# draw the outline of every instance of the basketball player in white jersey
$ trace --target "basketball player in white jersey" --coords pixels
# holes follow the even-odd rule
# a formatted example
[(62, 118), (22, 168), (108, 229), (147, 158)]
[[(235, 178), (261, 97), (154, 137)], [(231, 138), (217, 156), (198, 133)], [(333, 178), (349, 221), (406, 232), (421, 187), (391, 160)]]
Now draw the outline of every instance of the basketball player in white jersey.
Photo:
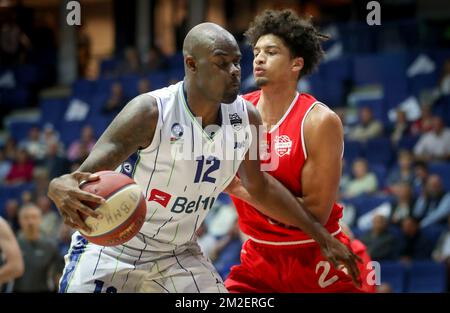
[(13, 232), (11, 228), (7, 222), (0, 216), (0, 293), (5, 292), (10, 292), (12, 289), (12, 281), (22, 275), (24, 271), (24, 264), (21, 251)]
[[(138, 235), (125, 244), (113, 247), (103, 247), (90, 243), (77, 232), (73, 236), (71, 249), (66, 257), (66, 266), (60, 282), (60, 292), (226, 292), (223, 282), (209, 261), (203, 256), (197, 243), (195, 233), (219, 194), (229, 183), (238, 171), (244, 185), (267, 209), (264, 213), (282, 222), (300, 227), (320, 244), (325, 255), (334, 261), (338, 260), (348, 266), (356, 268), (355, 256), (344, 246), (328, 234), (321, 224), (305, 211), (295, 197), (276, 180), (260, 171), (259, 158), (249, 158), (249, 145), (256, 145), (256, 138), (248, 130), (250, 125), (261, 125), (261, 119), (254, 106), (237, 96), (240, 85), (240, 50), (233, 36), (221, 27), (211, 23), (203, 23), (193, 28), (185, 38), (183, 49), (185, 74), (183, 82), (136, 97), (120, 112), (98, 141), (85, 161), (76, 172), (56, 178), (49, 185), (49, 195), (59, 209), (67, 225), (89, 231), (86, 224), (79, 217), (80, 212), (97, 218), (96, 213), (81, 202), (84, 201), (103, 202), (100, 197), (80, 190), (79, 185), (81, 181), (97, 179), (93, 172), (116, 169), (130, 175), (142, 189), (147, 201), (146, 221)], [(231, 145), (233, 150), (230, 158), (224, 158), (216, 154), (215, 148)], [(191, 157), (180, 157), (177, 153), (178, 145), (185, 149), (180, 154), (188, 153)]]

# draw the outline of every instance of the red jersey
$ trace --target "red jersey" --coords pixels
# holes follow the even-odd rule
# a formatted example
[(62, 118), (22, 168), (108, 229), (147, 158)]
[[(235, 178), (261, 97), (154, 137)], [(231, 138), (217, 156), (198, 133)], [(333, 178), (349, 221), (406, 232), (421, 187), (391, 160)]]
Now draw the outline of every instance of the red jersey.
[[(277, 158), (279, 163), (277, 168), (273, 171), (267, 172), (279, 181), (297, 197), (302, 197), (302, 188), (301, 175), (304, 164), (307, 158), (303, 130), (304, 121), (310, 110), (319, 102), (309, 94), (303, 93), (297, 95), (280, 121), (270, 131), (267, 136), (270, 158)], [(255, 208), (249, 204), (235, 197), (231, 197), (237, 209), (239, 218), (239, 225), (242, 231), (255, 241), (261, 243), (280, 245), (287, 244), (307, 244), (314, 243), (314, 240), (300, 229), (284, 225), (273, 220), (261, 213)], [(342, 206), (334, 203), (330, 216), (325, 226), (330, 233), (335, 235), (341, 231), (339, 221), (342, 216)], [(242, 96), (247, 100), (251, 102), (256, 106), (260, 98), (261, 91), (259, 90)]]

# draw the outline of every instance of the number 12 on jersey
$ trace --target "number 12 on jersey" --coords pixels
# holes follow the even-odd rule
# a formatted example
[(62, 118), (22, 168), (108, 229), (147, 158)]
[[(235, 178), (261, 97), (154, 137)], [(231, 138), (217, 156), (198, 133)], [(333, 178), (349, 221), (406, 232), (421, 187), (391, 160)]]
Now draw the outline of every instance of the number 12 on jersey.
[[(205, 156), (201, 155), (203, 156), (196, 158), (197, 166), (196, 174), (195, 176), (194, 183), (205, 182), (215, 183), (216, 182), (216, 178), (210, 176), (211, 174), (220, 168), (220, 160), (216, 158), (211, 156), (207, 158), (205, 163)], [(209, 165), (209, 166), (203, 173), (204, 164)]]

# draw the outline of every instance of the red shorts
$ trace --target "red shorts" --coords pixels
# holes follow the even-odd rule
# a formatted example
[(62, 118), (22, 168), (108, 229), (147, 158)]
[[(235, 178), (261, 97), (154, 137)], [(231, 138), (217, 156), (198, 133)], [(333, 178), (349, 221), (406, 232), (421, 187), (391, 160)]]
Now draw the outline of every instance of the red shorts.
[[(322, 255), (319, 246), (315, 244), (304, 246), (300, 245), (290, 246), (280, 246), (257, 243), (248, 239), (244, 244), (241, 253), (241, 264), (232, 267), (229, 275), (225, 282), (227, 289), (231, 292), (266, 293), (283, 292), (312, 292), (316, 293), (331, 292), (362, 292), (353, 283), (351, 277), (341, 270), (335, 269)], [(342, 232), (335, 237), (349, 247), (349, 238)]]

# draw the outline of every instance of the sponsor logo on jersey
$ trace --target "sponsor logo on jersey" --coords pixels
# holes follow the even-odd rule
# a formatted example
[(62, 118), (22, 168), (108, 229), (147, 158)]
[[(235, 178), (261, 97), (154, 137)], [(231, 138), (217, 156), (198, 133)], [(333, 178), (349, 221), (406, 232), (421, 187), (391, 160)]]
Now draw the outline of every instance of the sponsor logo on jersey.
[(242, 118), (236, 113), (232, 113), (234, 114), (229, 114), (230, 123), (235, 130), (238, 131), (242, 128)]
[(150, 193), (150, 195), (148, 199), (149, 202), (154, 201), (160, 204), (164, 207), (168, 207), (167, 206), (172, 196), (169, 194), (160, 190), (156, 189), (152, 189)]
[(200, 195), (197, 200), (190, 200), (185, 197), (178, 197), (176, 198), (170, 212), (177, 213), (185, 213), (190, 214), (196, 212), (200, 209), (206, 210), (210, 210), (213, 205), (215, 201), (215, 198), (210, 196), (206, 197)]
[(173, 142), (178, 140), (183, 136), (184, 132), (183, 126), (182, 126), (178, 123), (174, 123), (171, 128), (171, 132), (172, 136), (171, 135), (170, 141)]
[(276, 136), (275, 138), (275, 142), (274, 147), (276, 154), (280, 157), (281, 157), (287, 154), (288, 155), (289, 155), (292, 147), (292, 140), (286, 135), (282, 135), (280, 136)]

